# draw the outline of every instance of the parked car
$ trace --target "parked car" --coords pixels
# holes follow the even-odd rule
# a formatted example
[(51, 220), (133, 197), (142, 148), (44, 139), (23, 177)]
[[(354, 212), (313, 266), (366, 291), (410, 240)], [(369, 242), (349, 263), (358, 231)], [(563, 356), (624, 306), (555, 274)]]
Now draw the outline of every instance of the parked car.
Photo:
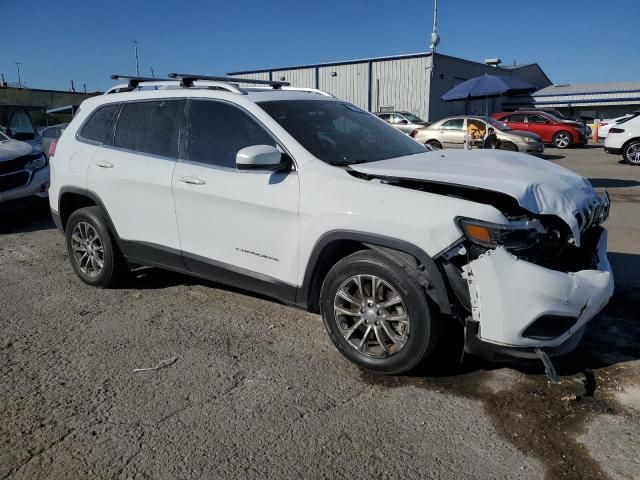
[(64, 123), (56, 125), (44, 127), (39, 130), (39, 134), (43, 140), (43, 149), (46, 154), (50, 155), (51, 145), (60, 138), (65, 128), (67, 127), (68, 123)]
[(29, 143), (12, 139), (0, 132), (0, 208), (26, 204), (32, 200), (43, 199), (47, 198), (49, 183), (49, 168), (47, 159), (40, 147), (31, 145)]
[(588, 321), (606, 305), (613, 292), (613, 279), (606, 252), (607, 234), (602, 225), (609, 212), (607, 193), (597, 193), (586, 179), (557, 165), (522, 153), (493, 150), (431, 151), (364, 110), (321, 92), (290, 88), (272, 81), (274, 88), (239, 88), (239, 78), (213, 82), (178, 76), (182, 81), (149, 84), (134, 82), (112, 88), (104, 95), (87, 99), (61, 137), (52, 161), (51, 211), (58, 228), (64, 232), (70, 263), (82, 282), (98, 287), (112, 287), (130, 265), (149, 265), (211, 279), (264, 295), (322, 315), (329, 337), (343, 355), (365, 369), (386, 374), (408, 371), (433, 354), (445, 322), (458, 322), (464, 329), (466, 351), (489, 358), (497, 354), (534, 358), (567, 352), (577, 345)]
[(490, 128), (494, 129), (498, 142), (495, 148), (499, 149), (532, 153), (542, 153), (545, 149), (539, 135), (530, 132), (513, 130), (507, 125), (489, 117), (479, 116), (457, 116), (442, 119), (418, 131), (414, 137), (418, 142), (430, 145), (436, 148), (462, 148), (465, 142), (465, 138), (470, 137), (473, 145), (483, 146), (484, 140), (487, 136)]
[(608, 135), (610, 129), (615, 126), (620, 122), (624, 120), (633, 116), (632, 114), (628, 114), (623, 116), (611, 119), (603, 119), (598, 125), (598, 138), (605, 139)]
[(6, 125), (1, 128), (3, 133), (14, 140), (26, 142), (39, 149), (43, 150), (43, 138), (39, 135), (27, 110), (19, 106), (9, 109), (3, 109), (3, 120), (6, 120)]
[(640, 165), (640, 110), (631, 116), (617, 123), (614, 127), (610, 128), (604, 144), (605, 152), (613, 154), (622, 154), (624, 160), (631, 165)]
[(418, 130), (430, 124), (414, 114), (406, 111), (397, 111), (395, 112), (378, 112), (374, 114), (384, 120), (395, 128), (407, 134), (414, 136)]
[(583, 123), (569, 120), (562, 120), (547, 112), (529, 111), (519, 111), (517, 112), (505, 112), (492, 114), (492, 117), (509, 125), (512, 129), (516, 130), (532, 132), (538, 134), (542, 139), (545, 144), (550, 144), (557, 148), (563, 149), (574, 145), (587, 144), (588, 140), (586, 129)]

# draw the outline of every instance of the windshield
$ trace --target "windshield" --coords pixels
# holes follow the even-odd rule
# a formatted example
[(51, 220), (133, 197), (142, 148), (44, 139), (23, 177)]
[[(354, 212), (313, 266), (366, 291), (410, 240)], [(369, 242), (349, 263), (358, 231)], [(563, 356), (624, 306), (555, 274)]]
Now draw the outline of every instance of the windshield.
[(423, 120), (417, 116), (411, 113), (407, 112), (401, 112), (402, 115), (407, 118), (410, 122), (415, 123), (419, 123), (423, 122)]
[(277, 100), (257, 103), (308, 151), (321, 160), (332, 165), (346, 165), (370, 162), (428, 152), (425, 147), (403, 133), (354, 105), (338, 101), (316, 100)]

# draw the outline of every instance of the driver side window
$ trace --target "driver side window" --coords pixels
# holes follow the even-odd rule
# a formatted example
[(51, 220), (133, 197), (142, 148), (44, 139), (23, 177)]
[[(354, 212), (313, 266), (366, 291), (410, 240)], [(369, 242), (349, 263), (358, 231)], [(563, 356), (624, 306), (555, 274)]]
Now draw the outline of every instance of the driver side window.
[(277, 146), (275, 140), (266, 132), (264, 128), (246, 113), (234, 106), (226, 103), (206, 100), (191, 100), (188, 111), (185, 159), (218, 167), (236, 168), (236, 156), (239, 150), (249, 146), (260, 145), (266, 145)]

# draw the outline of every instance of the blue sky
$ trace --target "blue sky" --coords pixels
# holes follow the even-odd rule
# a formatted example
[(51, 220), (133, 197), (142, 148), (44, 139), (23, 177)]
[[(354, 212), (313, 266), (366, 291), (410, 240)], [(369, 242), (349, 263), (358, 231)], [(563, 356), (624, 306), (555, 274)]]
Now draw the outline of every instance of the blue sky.
[[(0, 50), (0, 70), (11, 83), (17, 81), (15, 61), (22, 61), (22, 77), (31, 87), (68, 89), (72, 78), (79, 87), (85, 82), (89, 91), (111, 86), (110, 73), (135, 73), (132, 39), (140, 40), (141, 74), (149, 75), (151, 66), (159, 76), (175, 70), (220, 75), (230, 71), (418, 52), (427, 50), (432, 21), (432, 1), (356, 0), (276, 1), (166, 1), (100, 2), (61, 0), (46, 3), (40, 0), (25, 2), (1, 0), (3, 41)], [(640, 17), (640, 0), (539, 0), (532, 2), (513, 0), (440, 0), (439, 30), (442, 40), (439, 52), (478, 61), (488, 57), (500, 57), (506, 64), (538, 62), (555, 83), (626, 80), (640, 80), (640, 46), (637, 22)]]

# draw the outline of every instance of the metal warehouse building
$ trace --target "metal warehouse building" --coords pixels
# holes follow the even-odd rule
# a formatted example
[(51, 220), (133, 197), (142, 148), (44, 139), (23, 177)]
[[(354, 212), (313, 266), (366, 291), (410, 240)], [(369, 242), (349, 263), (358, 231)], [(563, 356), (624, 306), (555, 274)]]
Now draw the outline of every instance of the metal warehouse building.
[[(465, 102), (443, 102), (440, 97), (451, 88), (468, 79), (487, 73), (518, 77), (542, 89), (553, 84), (537, 64), (518, 65), (510, 67), (493, 66), (446, 55), (426, 53), (412, 54), (268, 69), (230, 72), (228, 76), (265, 80), (281, 80), (290, 82), (292, 86), (321, 89), (372, 112), (387, 108), (412, 112), (426, 120), (434, 121), (445, 116), (466, 113), (479, 113), (485, 109), (485, 100)], [(502, 99), (492, 99), (492, 111), (500, 110)]]
[(615, 118), (640, 109), (640, 81), (626, 81), (622, 82), (607, 82), (559, 85), (551, 85), (532, 94), (533, 105), (541, 107), (554, 107), (574, 117), (597, 118)]

